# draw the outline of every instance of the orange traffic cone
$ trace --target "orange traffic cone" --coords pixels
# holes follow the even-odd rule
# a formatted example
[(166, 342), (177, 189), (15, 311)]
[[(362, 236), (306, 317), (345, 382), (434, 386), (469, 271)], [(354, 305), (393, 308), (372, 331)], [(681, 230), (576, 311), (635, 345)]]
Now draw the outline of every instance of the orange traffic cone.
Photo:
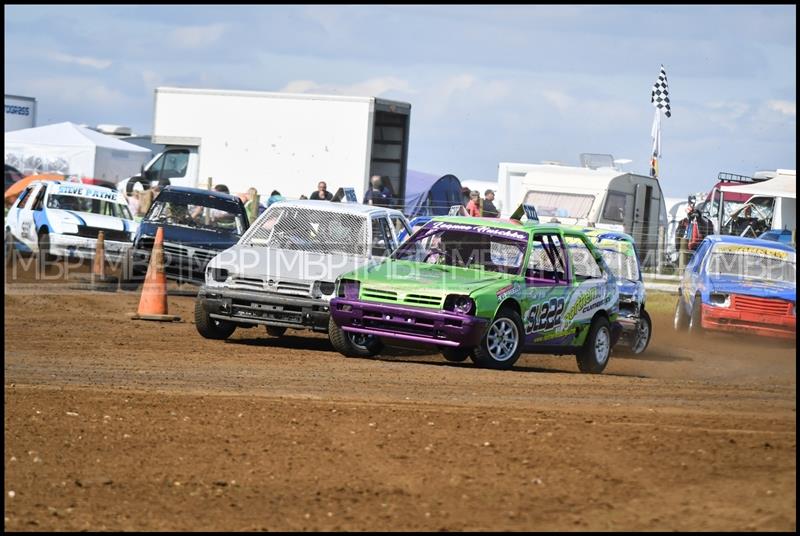
[(98, 278), (101, 280), (105, 278), (105, 264), (104, 241), (104, 232), (99, 230), (96, 242), (96, 251), (95, 253), (92, 271), (92, 279)]
[(164, 270), (163, 235), (163, 227), (158, 227), (156, 236), (143, 286), (137, 313), (131, 316), (132, 320), (180, 321), (180, 316), (168, 315), (167, 292), (167, 285)]
[(70, 288), (84, 290), (97, 290), (109, 292), (115, 292), (116, 288), (117, 278), (106, 274), (106, 264), (104, 246), (104, 232), (99, 230), (96, 242), (96, 248), (92, 266), (92, 270), (89, 277), (79, 276), (76, 279), (82, 283)]

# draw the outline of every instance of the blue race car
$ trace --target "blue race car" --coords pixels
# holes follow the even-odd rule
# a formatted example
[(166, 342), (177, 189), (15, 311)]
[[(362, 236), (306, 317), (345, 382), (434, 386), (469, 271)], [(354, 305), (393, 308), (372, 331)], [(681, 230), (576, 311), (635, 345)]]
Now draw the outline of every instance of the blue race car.
[(679, 286), (673, 326), (679, 331), (687, 330), (694, 335), (706, 329), (733, 332), (743, 332), (792, 340), (796, 335), (796, 254), (793, 248), (774, 241), (728, 236), (712, 235), (704, 239), (687, 265)]
[(780, 230), (776, 229), (772, 229), (761, 234), (758, 238), (766, 240), (775, 241), (788, 245), (793, 243), (792, 240), (792, 232), (786, 229)]
[(402, 243), (409, 236), (415, 232), (422, 227), (431, 220), (435, 216), (419, 216), (412, 219), (409, 223), (411, 229), (410, 233), (404, 229), (399, 232), (398, 237), (398, 243)]
[(133, 243), (133, 271), (134, 281), (145, 275), (157, 228), (164, 227), (164, 266), (166, 277), (170, 279), (201, 284), (205, 281), (205, 270), (208, 262), (220, 252), (235, 245), (249, 226), (248, 217), (242, 201), (237, 196), (215, 191), (169, 185), (161, 191), (140, 224)]

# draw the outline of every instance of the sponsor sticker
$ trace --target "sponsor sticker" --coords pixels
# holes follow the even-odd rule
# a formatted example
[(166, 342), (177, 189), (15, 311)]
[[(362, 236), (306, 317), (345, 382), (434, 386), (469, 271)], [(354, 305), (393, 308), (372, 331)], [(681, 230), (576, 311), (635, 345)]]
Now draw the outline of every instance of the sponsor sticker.
[(714, 252), (727, 253), (746, 254), (771, 257), (783, 260), (788, 259), (788, 252), (768, 248), (753, 246), (726, 244), (721, 244), (716, 247)]

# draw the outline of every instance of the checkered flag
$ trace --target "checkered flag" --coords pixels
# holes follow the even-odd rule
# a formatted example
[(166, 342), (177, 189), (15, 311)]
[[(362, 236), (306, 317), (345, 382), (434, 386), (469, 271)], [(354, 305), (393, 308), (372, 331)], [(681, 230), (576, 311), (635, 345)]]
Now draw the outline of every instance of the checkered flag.
[(666, 73), (663, 64), (662, 64), (658, 78), (652, 89), (651, 96), (651, 103), (658, 109), (664, 109), (666, 117), (671, 117), (671, 112)]

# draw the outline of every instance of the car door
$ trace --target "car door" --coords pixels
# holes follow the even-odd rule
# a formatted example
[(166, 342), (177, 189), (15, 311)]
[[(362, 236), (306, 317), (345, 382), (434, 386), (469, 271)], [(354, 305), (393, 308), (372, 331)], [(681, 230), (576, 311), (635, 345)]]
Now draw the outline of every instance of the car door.
[(597, 251), (597, 258), (586, 236), (575, 234), (569, 234), (565, 236), (568, 245), (572, 275), (568, 303), (565, 307), (564, 322), (566, 327), (577, 332), (588, 327), (595, 313), (601, 310), (605, 310), (609, 312), (618, 310), (619, 292), (615, 280), (609, 275), (609, 269), (602, 260), (602, 256)]
[(6, 216), (5, 228), (10, 231), (12, 236), (17, 240), (21, 240), (21, 213), (26, 203), (29, 201), (31, 192), (35, 189), (35, 185), (32, 185), (25, 188), (11, 206)]
[(397, 242), (393, 232), (392, 225), (389, 221), (388, 216), (383, 215), (373, 216), (371, 220), (372, 224), (371, 243), (371, 255), (375, 258), (384, 258), (391, 254), (397, 247)]
[(25, 199), (21, 200), (19, 205), (17, 228), (18, 230), (14, 236), (29, 248), (35, 251), (38, 244), (36, 224), (35, 225), (33, 207), (46, 188), (44, 184), (32, 185), (30, 192)]
[(398, 244), (411, 234), (410, 228), (405, 218), (397, 214), (393, 214), (390, 216), (392, 224), (392, 227), (394, 231), (396, 242)]
[(558, 232), (542, 232), (533, 234), (525, 275), (525, 289), (523, 293), (523, 325), (527, 345), (562, 345), (572, 336), (565, 327), (564, 314), (571, 291), (571, 285), (568, 256), (563, 238)]
[(702, 275), (701, 270), (705, 256), (712, 246), (708, 240), (704, 240), (694, 254), (689, 264), (686, 266), (684, 274), (684, 283), (682, 286), (683, 299), (688, 309), (690, 315), (694, 300), (694, 296), (702, 284)]

